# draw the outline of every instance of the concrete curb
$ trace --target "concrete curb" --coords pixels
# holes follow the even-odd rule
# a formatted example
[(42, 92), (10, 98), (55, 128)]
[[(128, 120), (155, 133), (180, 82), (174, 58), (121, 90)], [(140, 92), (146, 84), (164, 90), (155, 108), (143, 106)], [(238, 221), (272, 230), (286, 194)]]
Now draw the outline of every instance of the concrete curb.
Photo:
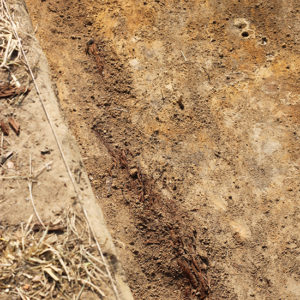
[[(53, 122), (58, 129), (57, 134), (66, 155), (67, 161), (74, 176), (75, 170), (79, 168), (81, 173), (81, 179), (77, 189), (81, 191), (82, 205), (86, 210), (93, 228), (100, 244), (103, 245), (103, 251), (110, 263), (110, 268), (117, 285), (118, 291), (122, 300), (128, 300), (133, 299), (131, 292), (127, 284), (124, 272), (116, 255), (116, 250), (109, 232), (106, 225), (102, 211), (93, 193), (88, 177), (84, 168), (79, 149), (74, 138), (69, 131), (62, 116), (59, 106), (58, 100), (53, 88), (53, 85), (50, 78), (50, 73), (47, 60), (38, 42), (34, 36), (34, 32), (24, 0), (9, 0), (10, 7), (14, 10), (15, 18), (22, 29), (22, 37), (27, 36), (26, 43), (26, 48), (28, 51), (28, 56), (29, 62), (34, 71), (37, 83), (40, 89), (42, 95), (45, 95), (44, 103), (50, 115)], [(31, 94), (36, 92), (32, 90)]]

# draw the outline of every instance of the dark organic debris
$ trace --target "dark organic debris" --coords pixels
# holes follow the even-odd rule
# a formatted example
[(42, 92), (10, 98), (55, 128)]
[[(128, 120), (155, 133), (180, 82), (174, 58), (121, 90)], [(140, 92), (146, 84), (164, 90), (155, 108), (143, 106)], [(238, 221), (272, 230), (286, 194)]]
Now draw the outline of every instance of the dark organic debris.
[(9, 121), (9, 124), (16, 134), (19, 135), (20, 133), (20, 126), (18, 122), (14, 119), (13, 118), (9, 118), (8, 123)]
[(31, 90), (28, 88), (23, 86), (19, 87), (16, 87), (16, 86), (9, 83), (5, 83), (1, 85), (0, 86), (0, 98), (5, 98), (14, 97), (22, 94), (26, 94)]
[(7, 124), (3, 121), (1, 121), (0, 124), (1, 131), (2, 131), (4, 135), (8, 136), (9, 134), (9, 128), (8, 124)]
[(97, 47), (96, 43), (92, 39), (87, 42), (86, 53), (87, 54), (92, 55), (94, 58), (100, 74), (102, 75), (104, 68), (103, 62), (100, 56), (100, 54)]
[[(112, 149), (111, 145), (105, 141), (103, 137), (96, 131), (99, 137), (107, 149), (113, 159), (112, 169), (108, 172), (111, 173), (113, 168), (118, 168), (127, 174), (128, 182), (128, 188), (138, 196), (138, 202), (143, 205), (143, 215), (140, 217), (145, 228), (149, 227), (150, 231), (154, 234), (154, 238), (148, 239), (144, 242), (146, 246), (158, 245), (159, 248), (163, 244), (167, 247), (166, 251), (173, 254), (172, 260), (176, 261), (179, 268), (179, 270), (185, 278), (187, 284), (189, 285), (186, 291), (190, 300), (192, 295), (198, 299), (205, 299), (209, 293), (209, 285), (208, 280), (205, 274), (207, 269), (202, 267), (208, 262), (203, 259), (199, 253), (201, 252), (194, 241), (192, 232), (187, 224), (183, 223), (178, 215), (175, 203), (163, 198), (155, 189), (154, 180), (142, 173), (140, 167), (135, 165), (133, 167), (130, 162), (130, 152), (118, 149)], [(172, 217), (173, 222), (168, 221), (153, 225), (152, 219), (163, 212)], [(167, 231), (164, 229), (168, 227)]]
[(5, 153), (7, 154), (1, 156), (0, 159), (0, 166), (1, 166), (9, 159), (13, 156), (13, 152), (12, 151), (8, 153)]

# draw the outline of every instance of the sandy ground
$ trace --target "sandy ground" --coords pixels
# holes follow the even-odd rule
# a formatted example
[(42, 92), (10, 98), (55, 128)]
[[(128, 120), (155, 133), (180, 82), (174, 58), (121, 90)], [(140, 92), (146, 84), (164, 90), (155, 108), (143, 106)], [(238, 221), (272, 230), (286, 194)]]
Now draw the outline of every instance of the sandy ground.
[[(32, 193), (37, 212), (44, 224), (49, 224), (67, 208), (73, 208), (81, 211), (80, 201), (85, 209), (107, 260), (110, 265), (111, 271), (119, 286), (120, 298), (125, 299), (132, 299), (129, 291), (124, 281), (124, 275), (117, 258), (114, 245), (105, 223), (101, 209), (97, 203), (84, 168), (78, 147), (74, 138), (70, 133), (62, 116), (49, 74), (49, 70), (47, 60), (34, 36), (32, 25), (26, 10), (24, 1), (18, 1), (12, 0), (9, 4), (14, 15), (15, 19), (22, 42), (42, 96), (42, 100), (53, 124), (54, 129), (60, 142), (72, 174), (76, 181), (77, 191), (75, 192), (48, 121), (46, 117), (31, 79), (24, 64), (12, 68), (12, 74), (16, 76), (20, 84), (31, 88), (29, 94), (25, 97), (20, 105), (16, 104), (17, 100), (9, 99), (0, 99), (1, 122), (8, 123), (9, 118), (13, 117), (20, 126), (20, 132), (17, 136), (10, 127), (8, 136), (4, 136), (1, 151), (1, 159), (11, 152), (14, 154), (0, 167), (0, 234), (1, 238), (4, 228), (24, 224), (34, 212), (30, 198), (28, 184), (32, 181)], [(114, 295), (111, 289), (107, 287), (107, 295), (109, 299), (114, 299)], [(2, 69), (1, 81), (7, 82), (7, 74)], [(6, 293), (0, 290), (0, 298)], [(39, 223), (35, 216), (34, 222)], [(91, 297), (95, 299), (95, 293)], [(41, 174), (32, 179), (37, 174)]]
[[(116, 244), (135, 299), (192, 299), (201, 283), (194, 273), (189, 278), (179, 262), (197, 259), (204, 277), (208, 277), (210, 288), (210, 299), (300, 299), (299, 184), (299, 35), (300, 31), (299, 2), (295, 1), (153, 1), (99, 1), (27, 0), (27, 5), (43, 49), (49, 61), (62, 111), (80, 146), (86, 169)], [(86, 53), (86, 43), (93, 38), (98, 48), (99, 62)]]

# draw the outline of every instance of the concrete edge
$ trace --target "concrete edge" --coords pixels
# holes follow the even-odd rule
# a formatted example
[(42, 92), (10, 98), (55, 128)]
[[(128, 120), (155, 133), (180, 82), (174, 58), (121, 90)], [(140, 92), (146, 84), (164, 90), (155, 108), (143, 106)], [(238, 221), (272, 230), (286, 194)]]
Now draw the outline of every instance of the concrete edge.
[(118, 290), (120, 295), (120, 299), (125, 300), (131, 300), (133, 297), (127, 283), (125, 274), (120, 262), (116, 254), (116, 250), (104, 219), (104, 216), (92, 190), (76, 141), (70, 132), (62, 115), (57, 97), (54, 91), (47, 60), (38, 41), (35, 37), (33, 27), (24, 0), (10, 0), (9, 5), (14, 11), (14, 16), (23, 32), (20, 33), (21, 37), (27, 36), (25, 48), (29, 50), (27, 54), (30, 64), (35, 74), (36, 79), (42, 95), (47, 95), (44, 100), (44, 103), (54, 124), (60, 127), (60, 133), (58, 136), (63, 147), (63, 151), (69, 154), (67, 161), (74, 175), (74, 170), (79, 167), (82, 173), (81, 177), (82, 179), (77, 189), (81, 191), (82, 203), (83, 207), (85, 208), (94, 231), (100, 244), (103, 245), (103, 251), (109, 260), (112, 274), (116, 281)]

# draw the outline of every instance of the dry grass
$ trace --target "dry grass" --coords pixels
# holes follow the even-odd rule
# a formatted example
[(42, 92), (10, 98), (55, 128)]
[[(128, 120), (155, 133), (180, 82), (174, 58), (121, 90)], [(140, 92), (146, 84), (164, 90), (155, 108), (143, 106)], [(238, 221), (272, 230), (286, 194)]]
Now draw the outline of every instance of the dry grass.
[[(26, 69), (26, 65), (22, 59), (22, 52), (20, 48), (20, 41), (18, 37), (15, 33), (17, 25), (11, 22), (10, 17), (6, 9), (7, 5), (4, 0), (0, 0), (0, 78), (0, 98), (14, 98), (13, 103), (20, 105), (24, 99), (27, 93), (30, 91), (27, 80), (23, 80), (28, 78)], [(22, 81), (26, 81), (25, 85), (21, 85), (18, 76), (22, 76)], [(20, 73), (20, 69), (22, 74), (16, 75), (17, 72)], [(18, 67), (23, 66), (20, 68)]]
[[(39, 223), (35, 225), (32, 215), (27, 223), (13, 226), (6, 226), (0, 223), (0, 297), (5, 295), (7, 299), (68, 299), (77, 300), (85, 297), (87, 291), (93, 299), (103, 298), (112, 299), (111, 295), (115, 294), (118, 300), (118, 294), (115, 283), (85, 211), (82, 207), (82, 217), (72, 210), (62, 213), (55, 222), (48, 224), (41, 220), (35, 208), (31, 191), (36, 179), (47, 167), (45, 167), (33, 174), (30, 155), (30, 171), (28, 176), (14, 176), (10, 177), (4, 176), (0, 179), (7, 180), (23, 179), (28, 181), (29, 191), (31, 197), (33, 208)], [(37, 92), (40, 97), (40, 93), (28, 61), (18, 33), (20, 25), (14, 21), (13, 10), (10, 10), (5, 0), (0, 0), (0, 80), (0, 98), (14, 98), (18, 101), (13, 102), (1, 101), (3, 112), (11, 104), (21, 104), (29, 89), (28, 87), (22, 87), (15, 74), (20, 74), (19, 78), (25, 78), (24, 73), (31, 76)], [(55, 138), (57, 138), (47, 112), (40, 98), (43, 109), (52, 128)], [(0, 147), (2, 156), (4, 138), (2, 133)], [(66, 163), (65, 164), (72, 180), (72, 175)], [(60, 152), (62, 152), (60, 144), (58, 144)], [(77, 194), (77, 189), (75, 185), (74, 189)]]
[(26, 225), (25, 223), (17, 227), (4, 228), (0, 232), (0, 290), (11, 297), (18, 296), (22, 299), (50, 299), (54, 298), (65, 299), (80, 299), (81, 294), (86, 290), (93, 291), (95, 298), (103, 299), (110, 285), (109, 278), (105, 269), (105, 263), (98, 256), (96, 244), (92, 240), (88, 225), (84, 219), (79, 217), (74, 211), (69, 211), (60, 216), (55, 222), (47, 225), (45, 230), (39, 225), (33, 223), (31, 216)]
[(15, 65), (20, 63), (21, 59), (21, 52), (19, 48), (19, 43), (16, 37), (13, 33), (12, 23), (9, 21), (9, 17), (4, 8), (4, 1), (0, 1), (0, 60), (1, 64), (0, 67), (3, 68), (9, 69), (10, 66)]

